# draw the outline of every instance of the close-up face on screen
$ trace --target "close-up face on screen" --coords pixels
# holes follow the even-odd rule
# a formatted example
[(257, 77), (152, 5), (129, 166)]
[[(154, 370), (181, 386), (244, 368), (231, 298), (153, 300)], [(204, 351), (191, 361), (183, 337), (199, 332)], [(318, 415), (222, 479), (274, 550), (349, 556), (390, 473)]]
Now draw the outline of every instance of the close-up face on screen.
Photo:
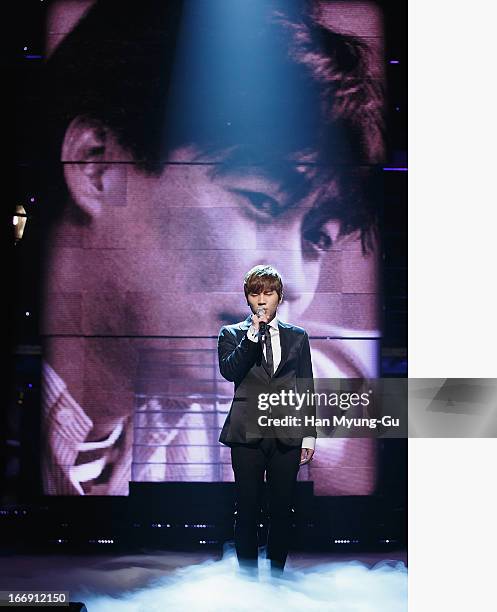
[[(368, 378), (379, 376), (379, 347), (381, 332), (379, 193), (375, 172), (384, 159), (382, 11), (374, 2), (306, 2), (254, 0), (253, 4), (214, 0), (205, 11), (205, 2), (53, 2), (46, 24), (47, 158), (47, 203), (43, 269), (42, 476), (45, 495), (129, 495), (129, 482), (232, 482), (230, 449), (217, 441), (233, 397), (233, 384), (220, 376), (216, 341), (222, 326), (244, 321), (251, 312), (242, 288), (246, 272), (260, 263), (276, 267), (283, 280), (284, 292), (277, 319), (304, 328), (309, 334), (314, 378)], [(313, 482), (315, 496), (371, 495), (376, 490), (376, 441), (371, 439), (322, 438), (314, 460), (300, 469), (298, 479)]]

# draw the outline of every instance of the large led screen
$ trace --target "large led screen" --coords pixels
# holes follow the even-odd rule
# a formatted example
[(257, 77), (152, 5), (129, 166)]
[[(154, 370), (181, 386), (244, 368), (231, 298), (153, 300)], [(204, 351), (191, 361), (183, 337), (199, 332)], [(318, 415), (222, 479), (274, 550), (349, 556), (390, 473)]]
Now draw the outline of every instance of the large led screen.
[[(277, 313), (280, 320), (304, 327), (310, 336), (314, 377), (377, 377), (380, 327), (378, 210), (382, 202), (377, 177), (383, 158), (382, 12), (373, 2), (310, 2), (242, 0), (142, 2), (54, 2), (47, 21), (46, 106), (46, 229), (43, 286), (43, 482), (46, 495), (128, 495), (129, 481), (233, 481), (229, 449), (217, 441), (233, 395), (233, 385), (220, 376), (217, 360), (217, 337), (221, 326), (244, 320), (250, 312), (243, 293), (243, 275), (256, 264), (271, 264), (284, 278), (284, 299)], [(300, 469), (299, 480), (313, 480), (316, 495), (369, 495), (376, 484), (375, 442), (368, 439), (318, 439), (314, 461)]]

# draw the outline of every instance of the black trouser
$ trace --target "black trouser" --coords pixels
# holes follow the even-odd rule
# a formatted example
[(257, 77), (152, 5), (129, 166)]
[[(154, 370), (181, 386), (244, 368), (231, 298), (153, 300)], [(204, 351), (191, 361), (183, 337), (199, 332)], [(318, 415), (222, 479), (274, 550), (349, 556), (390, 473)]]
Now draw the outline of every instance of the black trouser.
[(240, 567), (256, 567), (258, 554), (257, 541), (257, 529), (261, 506), (265, 472), (268, 490), (269, 514), (270, 518), (267, 549), (267, 556), (271, 561), (271, 568), (283, 570), (288, 552), (292, 497), (299, 468), (301, 448), (287, 446), (273, 438), (266, 438), (254, 445), (243, 444), (231, 446), (232, 464), (235, 476), (237, 511), (235, 523), (235, 547)]

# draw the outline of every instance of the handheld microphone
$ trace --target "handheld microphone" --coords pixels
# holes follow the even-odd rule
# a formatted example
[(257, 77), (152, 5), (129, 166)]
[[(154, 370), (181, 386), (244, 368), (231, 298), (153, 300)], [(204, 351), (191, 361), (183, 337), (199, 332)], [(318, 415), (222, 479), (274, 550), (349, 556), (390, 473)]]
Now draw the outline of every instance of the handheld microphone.
[[(260, 323), (259, 321), (259, 326), (260, 334), (262, 341), (265, 341), (265, 336), (267, 332), (267, 323), (262, 321)], [(263, 307), (258, 307), (256, 311), (256, 316), (260, 316), (265, 314), (265, 308)]]

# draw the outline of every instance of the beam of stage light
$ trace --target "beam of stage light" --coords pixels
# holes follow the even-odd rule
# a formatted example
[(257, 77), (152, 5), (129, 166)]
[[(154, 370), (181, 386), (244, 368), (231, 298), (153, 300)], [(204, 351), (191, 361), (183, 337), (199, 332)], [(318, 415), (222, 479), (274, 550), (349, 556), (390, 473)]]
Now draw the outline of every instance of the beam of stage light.
[[(190, 141), (201, 146), (199, 160), (224, 158), (226, 152), (237, 151), (238, 160), (250, 164), (272, 164), (291, 159), (295, 154), (323, 149), (321, 117), (317, 111), (321, 104), (319, 87), (309, 77), (309, 68), (304, 57), (295, 58), (297, 51), (289, 41), (299, 40), (299, 32), (289, 32), (302, 16), (303, 2), (287, 0), (279, 11), (280, 3), (264, 0), (212, 0), (208, 2), (185, 2), (182, 11), (170, 87), (170, 97), (163, 135), (167, 150)], [(292, 23), (289, 18), (295, 15), (296, 20)], [(338, 149), (338, 129), (335, 134)]]

